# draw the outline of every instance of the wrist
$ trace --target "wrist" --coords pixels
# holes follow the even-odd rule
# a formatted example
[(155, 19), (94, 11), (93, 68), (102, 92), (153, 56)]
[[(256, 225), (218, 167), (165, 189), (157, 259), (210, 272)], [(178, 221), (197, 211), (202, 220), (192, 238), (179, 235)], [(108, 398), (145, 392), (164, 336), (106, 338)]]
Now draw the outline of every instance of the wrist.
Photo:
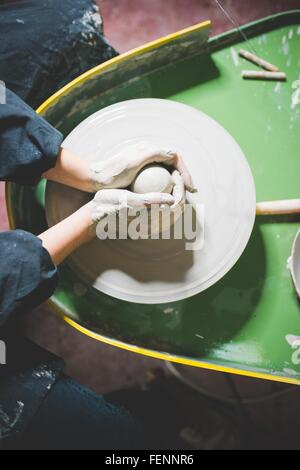
[(43, 175), (45, 178), (80, 190), (86, 192), (92, 193), (95, 192), (95, 183), (93, 182), (92, 173), (85, 161), (65, 148), (61, 148), (57, 158), (56, 166)]
[(83, 242), (87, 242), (94, 238), (96, 232), (95, 223), (93, 218), (94, 208), (94, 204), (93, 200), (92, 200), (79, 209), (75, 214), (76, 218), (76, 223), (80, 224), (80, 227), (82, 227), (82, 231), (81, 238)]
[(39, 236), (43, 243), (43, 245), (47, 250), (52, 258), (54, 263), (58, 265), (68, 257), (73, 252), (82, 245), (92, 240), (95, 236), (95, 229), (92, 220), (92, 204), (88, 203), (77, 211), (48, 230)]

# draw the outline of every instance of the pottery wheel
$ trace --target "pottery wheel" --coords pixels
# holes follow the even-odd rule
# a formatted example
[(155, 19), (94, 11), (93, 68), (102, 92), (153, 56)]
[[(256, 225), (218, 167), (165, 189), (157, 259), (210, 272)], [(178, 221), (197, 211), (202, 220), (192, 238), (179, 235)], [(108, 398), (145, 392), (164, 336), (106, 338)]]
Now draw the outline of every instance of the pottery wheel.
[[(186, 240), (95, 240), (81, 248), (69, 257), (68, 263), (81, 279), (103, 292), (116, 298), (132, 302), (153, 304), (177, 301), (199, 293), (214, 284), (230, 270), (242, 254), (250, 237), (255, 219), (256, 198), (253, 178), (245, 156), (238, 145), (226, 130), (210, 117), (191, 107), (171, 101), (158, 99), (138, 99), (115, 104), (96, 113), (81, 123), (65, 140), (64, 146), (90, 162), (108, 159), (126, 146), (145, 140), (162, 148), (171, 148), (181, 153), (193, 177), (194, 183), (199, 192), (188, 196), (188, 202), (204, 207), (204, 212), (200, 213), (202, 231), (200, 235), (202, 248), (194, 251), (186, 250)], [(46, 192), (46, 212), (49, 226), (54, 225), (75, 211), (90, 198), (87, 194), (49, 181)]]

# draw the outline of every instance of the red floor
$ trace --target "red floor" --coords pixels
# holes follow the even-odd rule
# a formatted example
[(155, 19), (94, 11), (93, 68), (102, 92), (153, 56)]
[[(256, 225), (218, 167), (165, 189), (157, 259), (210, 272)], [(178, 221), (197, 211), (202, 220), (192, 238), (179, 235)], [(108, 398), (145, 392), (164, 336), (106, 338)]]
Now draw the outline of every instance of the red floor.
[[(63, 357), (67, 365), (67, 373), (82, 383), (91, 387), (99, 393), (118, 388), (136, 381), (142, 381), (150, 369), (162, 365), (160, 361), (153, 360), (122, 351), (96, 342), (81, 335), (65, 325), (52, 314), (47, 307), (40, 307), (28, 317), (26, 327), (29, 335), (42, 345)], [(102, 8), (106, 36), (115, 48), (122, 52), (148, 41), (195, 23), (208, 19), (212, 20), (214, 34), (230, 29), (232, 25), (215, 4), (214, 0), (97, 0)], [(240, 24), (277, 12), (300, 7), (300, 0), (262, 0), (258, 1), (232, 0), (223, 0), (223, 4), (233, 10)], [(255, 394), (286, 388), (280, 385), (248, 379), (235, 379), (245, 393)], [(224, 390), (222, 374), (210, 373), (203, 371), (201, 377), (205, 386), (214, 390)], [(4, 187), (0, 184), (0, 228), (7, 228), (4, 199)], [(277, 414), (269, 408), (270, 419)], [(292, 409), (289, 413), (294, 416)], [(287, 409), (284, 403), (282, 408)]]
[[(209, 19), (213, 21), (213, 35), (218, 34), (232, 28), (232, 24), (217, 5), (215, 0), (96, 0), (101, 7), (104, 20), (105, 34), (120, 53), (144, 43), (202, 21)], [(240, 25), (282, 11), (300, 8), (300, 0), (220, 0), (221, 4), (232, 13)]]

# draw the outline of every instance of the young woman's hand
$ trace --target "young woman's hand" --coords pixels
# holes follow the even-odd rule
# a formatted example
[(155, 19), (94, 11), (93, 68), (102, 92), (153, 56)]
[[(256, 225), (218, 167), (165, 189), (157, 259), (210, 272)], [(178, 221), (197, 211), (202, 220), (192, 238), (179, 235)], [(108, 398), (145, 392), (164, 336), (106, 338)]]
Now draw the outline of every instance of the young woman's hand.
[(172, 206), (175, 202), (175, 198), (171, 194), (159, 193), (138, 194), (123, 190), (105, 189), (98, 192), (93, 200), (85, 205), (73, 214), (48, 230), (39, 236), (50, 255), (54, 263), (58, 265), (62, 262), (74, 251), (81, 246), (95, 237), (97, 225), (102, 219), (114, 213), (118, 213), (123, 208), (133, 209), (138, 210), (152, 205), (163, 204)]
[(182, 157), (172, 150), (160, 148), (147, 142), (143, 142), (138, 144), (130, 146), (113, 157), (107, 160), (93, 164), (90, 168), (95, 190), (108, 189), (126, 188), (132, 183), (140, 171), (146, 166), (153, 163), (161, 163), (165, 165), (172, 166), (177, 169), (183, 180), (186, 189), (191, 192), (195, 192), (191, 176), (183, 161)]
[(49, 180), (63, 184), (70, 187), (78, 189), (85, 192), (94, 193), (95, 191), (95, 186), (92, 177), (91, 171), (85, 161), (69, 150), (62, 148), (61, 149), (57, 158), (55, 167), (44, 173), (43, 177)]

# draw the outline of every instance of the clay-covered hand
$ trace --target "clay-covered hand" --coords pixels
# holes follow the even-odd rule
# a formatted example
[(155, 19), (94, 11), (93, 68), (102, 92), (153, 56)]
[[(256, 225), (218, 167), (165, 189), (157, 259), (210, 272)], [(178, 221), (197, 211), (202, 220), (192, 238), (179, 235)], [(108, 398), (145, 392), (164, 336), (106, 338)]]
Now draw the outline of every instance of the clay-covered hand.
[(169, 149), (162, 149), (154, 145), (147, 142), (142, 143), (131, 146), (106, 161), (95, 163), (90, 167), (92, 181), (95, 191), (102, 189), (107, 189), (126, 188), (132, 183), (141, 169), (150, 164), (155, 163), (160, 163), (171, 166), (177, 169), (182, 178), (186, 190), (192, 192), (196, 192), (191, 176), (181, 156)]
[(174, 170), (172, 174), (173, 186), (174, 184), (172, 194), (174, 198), (174, 203), (171, 207), (174, 209), (181, 207), (185, 204), (186, 200), (186, 190), (183, 178), (181, 174), (180, 174), (178, 170)]
[(95, 224), (104, 218), (112, 214), (118, 213), (122, 209), (131, 209), (136, 211), (145, 208), (149, 207), (152, 205), (172, 205), (175, 203), (175, 199), (172, 195), (164, 193), (157, 193), (137, 194), (127, 190), (115, 189), (104, 189), (97, 192), (92, 202), (92, 219)]

